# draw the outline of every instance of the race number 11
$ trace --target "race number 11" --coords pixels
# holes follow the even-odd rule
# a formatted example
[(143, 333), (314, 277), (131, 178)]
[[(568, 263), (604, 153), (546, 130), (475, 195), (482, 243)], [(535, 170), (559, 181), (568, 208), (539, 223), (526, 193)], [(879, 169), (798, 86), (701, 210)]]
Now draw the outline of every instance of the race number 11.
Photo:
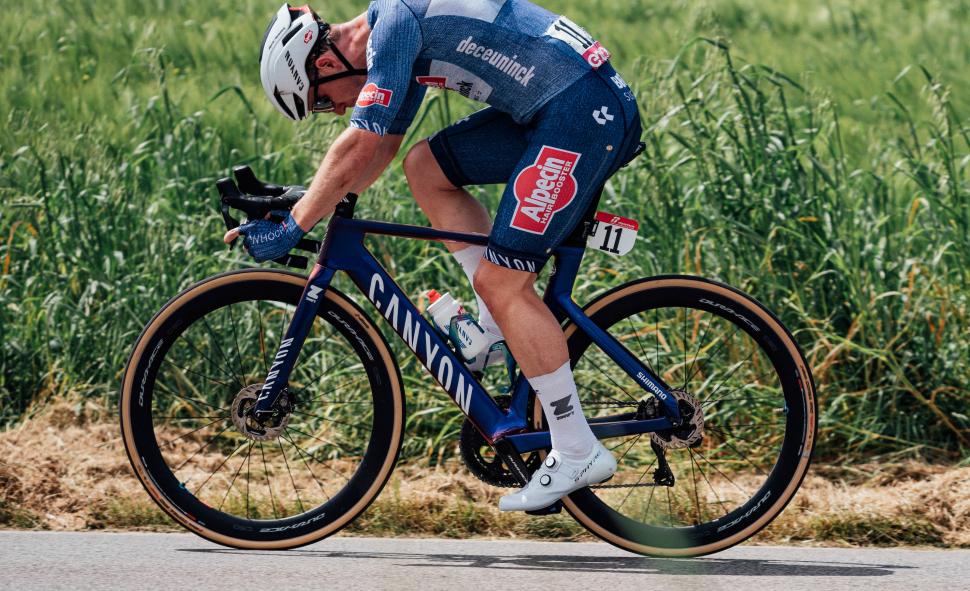
[(614, 255), (621, 256), (626, 254), (632, 250), (638, 232), (639, 224), (634, 220), (603, 212), (597, 212), (595, 218), (596, 222), (594, 230), (588, 240), (588, 246)]

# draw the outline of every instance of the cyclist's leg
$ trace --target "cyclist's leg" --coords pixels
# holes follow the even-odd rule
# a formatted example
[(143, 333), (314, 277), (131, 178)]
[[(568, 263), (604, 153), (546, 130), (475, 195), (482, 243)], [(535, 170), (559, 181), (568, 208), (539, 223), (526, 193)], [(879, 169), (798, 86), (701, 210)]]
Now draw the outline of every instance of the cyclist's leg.
[[(424, 140), (410, 149), (404, 160), (404, 168), (408, 183), (417, 203), (435, 228), (452, 231), (488, 233), (491, 227), (491, 218), (485, 207), (462, 187), (454, 185), (440, 169), (429, 147), (428, 141)], [(445, 245), (452, 253), (462, 249), (466, 245), (446, 241)]]
[[(476, 291), (482, 295), (504, 332), (511, 350), (542, 403), (552, 437), (554, 453), (566, 465), (588, 463), (600, 479), (611, 475), (616, 463), (594, 437), (582, 413), (568, 361), (567, 348), (560, 325), (533, 289), (535, 277), (550, 255), (574, 228), (605, 181), (630, 155), (639, 137), (640, 125), (635, 103), (622, 94), (610, 79), (612, 69), (605, 65), (602, 72), (593, 72), (543, 108), (536, 117), (529, 144), (507, 186), (495, 220), (485, 258), (476, 276)], [(500, 505), (503, 509), (540, 508), (554, 493), (566, 494), (576, 487), (548, 464), (535, 474), (544, 486), (532, 486), (506, 497)]]
[[(529, 143), (511, 175), (497, 212), (485, 258), (490, 263), (481, 265), (478, 287), (502, 325), (526, 321), (537, 306), (521, 306), (523, 296), (539, 298), (532, 288), (532, 282), (553, 251), (573, 230), (604, 183), (635, 149), (640, 133), (640, 124), (635, 102), (620, 93), (609, 77), (613, 70), (604, 64), (600, 72), (592, 72), (545, 106), (536, 116), (529, 134)], [(558, 368), (566, 359), (565, 348), (530, 347), (528, 322), (522, 332), (524, 347), (510, 343), (517, 360), (527, 376), (540, 375)], [(548, 331), (549, 343), (558, 334), (558, 341), (563, 337), (560, 331)], [(532, 279), (513, 280), (516, 274), (531, 275)], [(521, 287), (513, 291), (510, 285)]]
[[(508, 180), (527, 144), (524, 130), (507, 115), (491, 108), (486, 108), (459, 121), (412, 148), (405, 158), (404, 167), (412, 194), (435, 228), (457, 231), (490, 233), (491, 219), (483, 205), (462, 187), (469, 185), (504, 183)], [(482, 258), (485, 247), (446, 242), (446, 247), (451, 251), (471, 282)], [(481, 325), (500, 338), (502, 333), (484, 302), (478, 296), (479, 318)], [(501, 151), (487, 148), (501, 145)]]

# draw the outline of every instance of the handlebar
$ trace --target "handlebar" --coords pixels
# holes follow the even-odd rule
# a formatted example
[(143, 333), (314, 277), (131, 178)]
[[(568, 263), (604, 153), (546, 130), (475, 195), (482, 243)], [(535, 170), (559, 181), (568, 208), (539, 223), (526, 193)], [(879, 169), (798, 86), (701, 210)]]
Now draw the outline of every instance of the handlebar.
[[(265, 218), (276, 210), (290, 210), (306, 192), (306, 188), (299, 186), (284, 186), (265, 183), (259, 180), (249, 166), (236, 166), (233, 170), (234, 181), (230, 178), (223, 178), (216, 183), (220, 196), (221, 212), (228, 231), (240, 227), (240, 221), (230, 215), (230, 208), (244, 211), (248, 220)], [(280, 264), (305, 270), (309, 263), (308, 257), (288, 254), (273, 261)], [(296, 248), (316, 254), (321, 246), (319, 241), (304, 238), (297, 244)], [(229, 248), (236, 244), (234, 239)]]

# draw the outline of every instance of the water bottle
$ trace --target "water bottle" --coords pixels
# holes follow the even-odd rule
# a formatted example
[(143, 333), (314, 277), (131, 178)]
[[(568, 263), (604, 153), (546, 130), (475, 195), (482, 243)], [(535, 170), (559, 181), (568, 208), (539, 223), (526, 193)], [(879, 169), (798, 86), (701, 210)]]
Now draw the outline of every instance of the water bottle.
[(459, 302), (448, 293), (441, 294), (435, 290), (429, 290), (428, 296), (431, 303), (427, 310), (436, 325), (441, 332), (448, 335), (462, 357), (466, 360), (470, 360), (480, 353), (490, 344), (485, 331), (462, 307)]

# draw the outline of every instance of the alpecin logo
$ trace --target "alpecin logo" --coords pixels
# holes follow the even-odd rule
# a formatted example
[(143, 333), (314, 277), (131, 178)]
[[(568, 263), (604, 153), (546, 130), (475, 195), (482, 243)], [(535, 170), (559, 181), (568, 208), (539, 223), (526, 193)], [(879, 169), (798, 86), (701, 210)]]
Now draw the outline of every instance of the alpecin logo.
[(416, 76), (416, 82), (420, 85), (436, 88), (445, 89), (447, 84), (447, 77), (441, 76)]
[(518, 206), (513, 216), (510, 226), (519, 230), (539, 235), (543, 235), (556, 212), (568, 206), (578, 192), (578, 184), (572, 173), (582, 154), (544, 145), (532, 166), (523, 169), (515, 179), (513, 191), (518, 202)]
[(362, 90), (357, 101), (357, 106), (364, 108), (375, 104), (384, 107), (389, 107), (392, 97), (393, 91), (386, 89), (379, 88), (375, 83), (368, 83)]

